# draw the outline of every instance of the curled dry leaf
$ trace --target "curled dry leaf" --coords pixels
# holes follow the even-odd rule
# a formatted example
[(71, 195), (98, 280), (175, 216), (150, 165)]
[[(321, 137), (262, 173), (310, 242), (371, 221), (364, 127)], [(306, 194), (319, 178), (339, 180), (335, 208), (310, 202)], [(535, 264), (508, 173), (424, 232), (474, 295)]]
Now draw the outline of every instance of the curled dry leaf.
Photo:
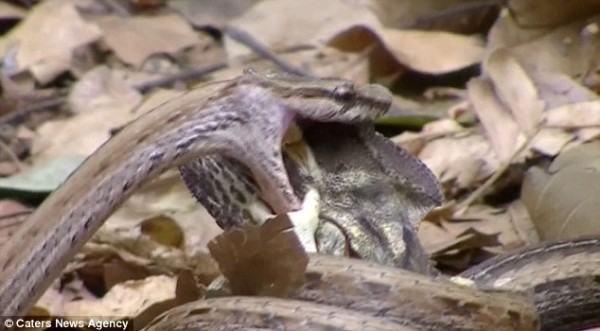
[[(589, 64), (598, 63), (600, 53), (595, 51), (599, 44), (599, 39), (594, 35), (598, 33), (588, 33), (587, 30), (597, 30), (597, 23), (591, 23), (585, 19), (574, 20), (573, 16), (559, 26), (539, 26), (535, 28), (520, 25), (513, 15), (504, 10), (488, 34), (487, 50), (492, 50), (502, 47), (510, 48), (515, 57), (526, 66), (541, 71), (546, 71), (565, 74), (572, 77), (580, 77), (594, 71)], [(540, 2), (532, 12), (539, 13), (539, 8), (548, 5), (562, 3), (570, 3), (583, 9), (582, 1), (573, 2), (557, 1), (550, 2)], [(594, 13), (592, 8), (590, 14)]]
[(523, 202), (527, 208), (542, 240), (554, 240), (571, 239), (586, 235), (600, 234), (597, 223), (600, 212), (600, 143), (596, 142), (576, 147), (558, 156), (547, 171), (537, 167), (530, 168), (526, 174), (523, 184), (521, 194)]
[(484, 49), (481, 40), (474, 36), (465, 36), (446, 32), (434, 31), (418, 31), (385, 29), (378, 32), (383, 39), (387, 48), (398, 62), (410, 68), (424, 73), (435, 74), (441, 74), (459, 70), (474, 64), (478, 63), (482, 60)]
[(250, 224), (245, 224), (242, 228), (230, 230), (218, 236), (208, 244), (208, 248), (219, 265), (220, 269), (229, 282), (233, 294), (242, 295), (259, 295), (287, 297), (297, 291), (304, 283), (306, 269), (308, 262), (308, 257), (301, 245), (299, 239), (293, 231), (293, 226), (287, 216), (279, 216), (269, 220), (260, 227)]
[[(325, 44), (350, 52), (363, 52), (371, 46), (378, 46), (369, 51), (371, 59), (371, 72), (385, 75), (395, 73), (399, 67), (407, 67), (424, 73), (437, 74), (456, 71), (480, 62), (484, 53), (484, 47), (481, 39), (476, 36), (468, 36), (441, 31), (430, 31), (404, 30), (385, 28), (372, 10), (376, 5), (363, 2), (336, 0), (325, 1), (311, 0), (300, 1), (282, 0), (280, 1), (263, 1), (232, 21), (229, 26), (247, 33), (269, 48), (282, 49), (304, 45), (321, 47)], [(226, 37), (227, 54), (234, 59), (248, 54), (248, 48)]]

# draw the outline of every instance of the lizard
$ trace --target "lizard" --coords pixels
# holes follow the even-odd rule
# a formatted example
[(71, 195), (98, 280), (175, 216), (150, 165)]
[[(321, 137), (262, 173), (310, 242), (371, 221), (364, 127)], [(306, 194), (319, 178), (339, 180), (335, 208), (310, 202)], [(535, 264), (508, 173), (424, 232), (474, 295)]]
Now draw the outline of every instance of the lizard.
[(313, 79), (261, 74), (247, 70), (243, 75), (231, 80), (211, 83), (165, 103), (138, 118), (105, 143), (81, 164), (67, 180), (44, 201), (4, 246), (0, 255), (0, 315), (23, 315), (58, 275), (72, 257), (115, 209), (143, 183), (165, 171), (201, 156), (216, 153), (226, 155), (243, 163), (251, 172), (269, 204), (276, 213), (286, 213), (298, 209), (300, 204), (292, 189), (283, 165), (280, 148), (281, 139), (290, 124), (297, 118), (306, 118), (323, 122), (333, 121), (353, 123), (372, 120), (386, 112), (391, 104), (391, 92), (379, 85), (358, 85), (350, 81), (338, 79)]
[[(600, 326), (600, 288), (597, 253), (600, 249), (600, 238), (585, 238), (571, 241), (545, 243), (499, 256), (464, 272), (460, 277), (474, 281), (479, 286), (532, 293), (540, 317), (542, 330), (577, 330)], [(334, 212), (328, 204), (338, 204), (345, 199), (340, 197), (340, 182), (343, 178), (354, 183), (341, 193), (351, 195), (361, 191), (361, 184), (353, 175), (334, 177), (343, 165), (353, 164), (362, 171), (374, 172), (373, 168), (363, 166), (364, 158), (373, 158), (373, 153), (363, 146), (371, 145), (378, 155), (388, 156), (393, 160), (403, 160), (402, 151), (395, 151), (392, 143), (386, 150), (386, 139), (361, 128), (362, 125), (347, 125), (335, 123), (314, 123), (304, 130), (304, 138), (312, 147), (313, 157), (319, 159), (319, 169), (295, 169), (286, 164), (295, 188), (300, 191), (308, 185), (299, 185), (297, 181), (314, 183), (316, 179), (307, 177), (306, 172), (314, 172), (321, 177), (320, 188), (324, 202), (320, 212), (331, 216), (322, 218), (322, 222), (328, 219), (351, 219), (362, 216), (362, 208), (377, 199), (377, 194), (364, 196), (362, 202), (355, 200)], [(203, 198), (200, 194), (203, 186), (198, 184), (199, 179), (208, 180), (207, 176), (195, 176), (193, 172), (200, 173), (209, 171), (196, 163), (202, 160), (196, 160), (181, 168), (191, 172), (192, 176), (186, 179), (188, 186), (200, 201), (211, 195), (209, 190)], [(394, 264), (405, 269), (427, 274), (436, 274), (429, 269), (422, 269), (425, 264), (418, 253), (411, 263)], [(441, 296), (433, 287), (420, 286), (426, 284), (422, 279), (414, 282), (416, 297)], [(416, 179), (423, 172), (411, 173), (410, 168), (399, 181), (414, 180), (403, 189), (408, 191), (415, 183), (419, 183), (422, 191), (428, 177)], [(355, 293), (356, 289), (349, 289), (340, 284), (349, 274), (337, 277), (336, 291), (327, 293)], [(363, 240), (363, 248), (386, 250), (392, 247)], [(394, 236), (403, 246), (412, 247), (410, 243), (412, 232), (408, 231), (409, 236)], [(372, 225), (365, 229), (351, 224), (350, 228), (368, 238)], [(404, 162), (378, 162), (388, 172)], [(352, 298), (352, 302), (373, 302), (374, 292), (359, 298)], [(356, 260), (346, 260), (341, 263), (347, 270), (356, 271)], [(359, 288), (389, 288), (388, 282), (370, 282), (369, 286)], [(211, 162), (230, 162), (234, 168), (236, 162), (216, 155)], [(315, 300), (314, 295), (328, 296), (315, 290), (310, 300), (323, 304), (323, 300)], [(309, 267), (306, 278), (310, 281), (315, 270)], [(385, 268), (381, 267), (364, 274), (384, 272)], [(464, 318), (460, 323), (467, 330), (468, 319)], [(367, 207), (367, 213), (382, 210)], [(506, 300), (499, 296), (491, 300), (498, 302)], [(243, 176), (244, 170), (238, 168), (237, 176)], [(330, 175), (329, 182), (323, 182), (322, 177)], [(385, 264), (385, 259), (370, 259)], [(482, 310), (490, 307), (486, 303), (481, 305)], [(353, 156), (340, 159), (340, 154)], [(388, 309), (401, 309), (390, 304)], [(243, 306), (243, 299), (237, 298), (239, 304)], [(354, 154), (354, 150), (362, 150), (361, 154)], [(429, 189), (429, 199), (435, 190)], [(434, 311), (422, 308), (434, 316)], [(250, 177), (245, 185), (252, 185)], [(229, 305), (227, 309), (234, 309), (236, 305)], [(235, 210), (229, 210), (230, 215), (235, 215)], [(480, 325), (480, 329), (486, 330), (486, 325)], [(295, 175), (303, 177), (293, 181)], [(425, 316), (415, 320), (425, 321)], [(317, 240), (324, 234), (317, 233)], [(350, 150), (341, 154), (339, 150)], [(331, 253), (326, 249), (320, 253)], [(446, 329), (451, 326), (440, 324)], [(353, 186), (355, 192), (347, 189)], [(360, 282), (366, 282), (364, 275)], [(435, 317), (429, 318), (436, 323)], [(330, 233), (324, 237), (330, 239)], [(328, 174), (329, 169), (336, 169)], [(406, 255), (411, 257), (411, 250)], [(311, 257), (317, 260), (321, 257)], [(310, 266), (314, 266), (312, 259)]]
[[(290, 148), (284, 148), (284, 158), (287, 171), (297, 195), (302, 196), (314, 187), (320, 195), (319, 223), (310, 235), (315, 235), (319, 253), (342, 255), (351, 254), (362, 258), (427, 274), (436, 274), (416, 236), (418, 222), (430, 208), (441, 202), (441, 194), (438, 182), (424, 164), (374, 131), (371, 124), (355, 125), (336, 123), (321, 123), (303, 120), (297, 124), (302, 130), (304, 144), (300, 152), (289, 152)], [(215, 155), (195, 160), (180, 167), (181, 175), (190, 191), (224, 229), (240, 226), (246, 219), (261, 225), (269, 214), (268, 205), (261, 199), (258, 188), (242, 164), (221, 155)], [(232, 199), (228, 196), (237, 196), (241, 198)], [(225, 176), (214, 176), (224, 172)]]

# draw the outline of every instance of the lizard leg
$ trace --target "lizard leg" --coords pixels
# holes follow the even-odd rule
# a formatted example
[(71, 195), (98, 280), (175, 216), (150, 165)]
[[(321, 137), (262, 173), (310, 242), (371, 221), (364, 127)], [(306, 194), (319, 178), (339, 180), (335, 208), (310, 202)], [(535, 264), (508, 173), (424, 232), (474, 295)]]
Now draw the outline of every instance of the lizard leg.
[(315, 239), (315, 235), (319, 222), (319, 218), (320, 206), (319, 202), (320, 198), (318, 191), (314, 188), (310, 188), (305, 196), (300, 210), (289, 212), (287, 215), (294, 226), (294, 230), (307, 253), (317, 253), (317, 247)]

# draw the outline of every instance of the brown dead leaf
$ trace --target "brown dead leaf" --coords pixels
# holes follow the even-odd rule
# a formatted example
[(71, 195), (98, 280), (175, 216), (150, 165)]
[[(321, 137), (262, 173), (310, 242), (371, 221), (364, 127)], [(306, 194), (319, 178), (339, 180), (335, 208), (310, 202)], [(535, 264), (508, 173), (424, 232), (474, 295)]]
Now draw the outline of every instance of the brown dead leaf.
[(522, 131), (528, 136), (534, 135), (541, 120), (542, 112), (545, 106), (544, 102), (539, 99), (536, 87), (523, 68), (508, 49), (501, 48), (493, 51), (486, 60), (484, 68), (489, 75), (494, 85), (494, 89), (501, 102), (505, 104)]
[(498, 234), (484, 234), (473, 228), (468, 228), (455, 236), (452, 240), (433, 247), (429, 247), (428, 252), (430, 252), (431, 258), (436, 261), (437, 265), (455, 270), (464, 270), (469, 266), (473, 264), (473, 258), (481, 255), (483, 247), (496, 246), (500, 244), (497, 239)]
[(127, 83), (127, 76), (122, 72), (112, 70), (105, 66), (101, 65), (89, 71), (83, 76), (78, 81), (72, 88), (68, 97), (68, 101), (71, 111), (75, 113), (80, 113), (93, 111), (100, 108), (114, 108), (125, 105), (132, 107), (140, 103), (142, 99), (141, 94)]
[(105, 67), (98, 67), (85, 75), (73, 88), (69, 98), (70, 103), (76, 112), (81, 111), (86, 113), (63, 120), (47, 122), (38, 128), (38, 136), (32, 147), (33, 152), (36, 156), (36, 162), (41, 162), (52, 159), (58, 156), (73, 155), (89, 155), (110, 137), (110, 131), (131, 121), (137, 116), (130, 111), (134, 107), (142, 100), (140, 94), (124, 83), (122, 76), (115, 74)]
[(571, 103), (555, 108), (548, 110), (545, 114), (545, 125), (566, 128), (578, 128), (595, 126), (600, 128), (600, 101), (596, 100), (588, 101), (576, 103)]
[[(362, 27), (368, 30), (375, 31), (381, 26), (377, 18), (365, 4), (340, 0), (332, 0), (328, 1), (312, 0), (299, 1), (291, 0), (283, 0), (279, 1), (262, 1), (240, 16), (230, 22), (230, 25), (249, 34), (263, 44), (272, 49), (280, 49), (293, 46), (307, 45), (321, 46), (336, 36), (355, 27)], [(248, 48), (226, 37), (225, 47), (229, 58), (236, 58), (249, 54)]]
[(181, 13), (189, 21), (196, 27), (212, 27), (218, 29), (223, 29), (230, 20), (242, 14), (261, 0), (196, 0), (192, 1), (186, 0), (170, 0), (167, 4)]
[(519, 24), (525, 28), (550, 26), (554, 26), (592, 16), (596, 13), (600, 12), (600, 2), (593, 0), (580, 0), (575, 2), (555, 0), (554, 1), (540, 0), (510, 0), (508, 3), (511, 13)]
[(153, 54), (162, 53), (172, 54), (184, 48), (196, 44), (199, 40), (192, 28), (181, 16), (170, 13), (147, 16), (137, 16), (124, 19), (114, 16), (107, 16), (99, 19), (97, 23), (104, 35), (104, 40), (120, 59), (137, 67), (141, 66), (146, 59)]
[(577, 238), (583, 235), (591, 235), (600, 233), (597, 223), (597, 216), (600, 212), (598, 208), (600, 204), (600, 170), (600, 144), (597, 142), (573, 148), (559, 155), (547, 171), (537, 167), (530, 168), (526, 173), (521, 192), (522, 200), (535, 224), (542, 240), (557, 240)]
[(50, 81), (70, 67), (72, 54), (77, 48), (97, 41), (101, 36), (100, 30), (94, 25), (82, 19), (75, 6), (76, 0), (57, 0), (53, 1), (44, 1), (35, 6), (17, 28), (13, 29), (8, 37), (8, 44), (18, 47), (16, 53), (16, 72), (30, 70), (39, 82), (45, 83)]
[(519, 127), (508, 111), (496, 96), (490, 83), (484, 80), (475, 78), (471, 80), (468, 84), (469, 97), (475, 111), (485, 131), (490, 143), (493, 147), (499, 161), (504, 162), (511, 160), (514, 154), (521, 145), (525, 142), (525, 138), (521, 133)]
[(425, 73), (432, 74), (441, 74), (462, 69), (466, 67), (480, 62), (483, 58), (484, 48), (481, 40), (474, 36), (470, 37), (446, 32), (434, 31), (427, 31), (382, 29), (379, 34), (384, 41), (386, 47), (396, 59), (400, 63), (414, 70)]
[[(487, 49), (492, 50), (502, 47), (508, 47), (521, 64), (528, 68), (534, 68), (540, 71), (547, 71), (557, 73), (563, 73), (571, 77), (579, 77), (591, 72), (594, 68), (590, 68), (590, 64), (598, 63), (599, 54), (595, 51), (600, 44), (600, 40), (594, 36), (598, 33), (586, 32), (588, 26), (590, 31), (598, 30), (595, 22), (591, 23), (585, 19), (564, 22), (559, 26), (544, 26), (536, 28), (520, 26), (506, 10), (496, 21), (489, 34)], [(549, 3), (545, 2), (538, 7), (545, 6)], [(576, 6), (580, 6), (579, 1)]]
[(480, 6), (474, 5), (473, 1), (469, 0), (450, 0), (442, 1), (432, 0), (410, 1), (401, 0), (387, 1), (376, 1), (369, 1), (373, 9), (384, 24), (389, 27), (401, 28), (412, 27), (427, 28), (428, 30), (449, 31), (463, 33), (465, 35), (483, 31), (481, 26), (489, 25), (488, 21), (494, 18), (495, 4), (490, 2), (487, 6), (480, 2)]
[(589, 101), (597, 101), (598, 95), (589, 89), (581, 85), (581, 79), (576, 77), (572, 78), (562, 73), (546, 71), (534, 71), (528, 71), (536, 86), (540, 97), (546, 104), (546, 109), (550, 110), (571, 104), (577, 104)]
[[(536, 244), (540, 242), (539, 235), (531, 218), (525, 206), (521, 200), (515, 200), (508, 206), (507, 210), (510, 215), (510, 219), (513, 225), (514, 230), (516, 233), (518, 238), (521, 239), (524, 245)], [(505, 244), (505, 247), (509, 250), (516, 248)], [(502, 233), (500, 239), (502, 241)]]
[(538, 152), (544, 155), (547, 155), (552, 157), (558, 155), (568, 144), (576, 139), (576, 134), (559, 129), (547, 128), (543, 128), (538, 131), (536, 135), (533, 139), (532, 144), (533, 148)]
[(106, 289), (111, 289), (114, 285), (131, 280), (137, 280), (144, 279), (151, 275), (148, 269), (135, 264), (126, 263), (120, 259), (113, 259), (108, 262), (102, 264), (103, 274), (102, 276), (104, 283)]
[[(522, 237), (515, 227), (515, 220), (513, 220), (513, 214), (509, 212), (509, 208), (493, 208), (487, 205), (473, 205), (467, 209), (464, 213), (459, 216), (454, 216), (448, 221), (443, 223), (444, 228), (457, 237), (463, 234), (471, 228), (484, 235), (496, 235), (498, 245), (502, 245), (503, 248), (511, 248), (520, 247), (529, 243), (529, 237)], [(535, 226), (529, 219), (529, 232)], [(527, 219), (520, 219), (520, 221), (522, 227)], [(522, 218), (524, 214), (520, 214)], [(488, 246), (495, 246), (495, 244)]]
[(420, 224), (419, 231), (419, 238), (426, 251), (431, 254), (439, 265), (457, 271), (482, 261), (493, 253), (505, 252), (525, 245), (539, 242), (539, 238), (526, 210), (520, 202), (516, 201), (503, 208), (495, 208), (485, 205), (476, 205), (472, 206), (459, 216), (455, 216), (455, 205), (451, 204), (438, 209), (427, 217), (425, 221)]
[(65, 316), (104, 316), (108, 317), (121, 316), (136, 316), (153, 305), (174, 300), (175, 294), (175, 286), (176, 282), (174, 278), (165, 276), (153, 276), (142, 280), (130, 281), (116, 285), (101, 299), (91, 299), (74, 301), (65, 304)]
[(465, 133), (464, 135), (449, 136), (436, 139), (428, 143), (421, 151), (418, 156), (425, 163), (441, 182), (447, 184), (452, 183), (452, 188), (455, 189), (474, 187), (478, 185), (496, 171), (499, 166), (498, 160), (488, 141), (480, 134), (474, 132), (469, 134)]
[(261, 295), (283, 297), (288, 297), (300, 288), (304, 282), (305, 273), (308, 262), (308, 257), (293, 229), (293, 225), (287, 216), (279, 216), (265, 222), (261, 228), (248, 223), (239, 229), (233, 229), (218, 236), (208, 244), (208, 248), (219, 265), (220, 270), (228, 280), (233, 294), (238, 295)]
[(19, 7), (18, 7), (6, 2), (1, 2), (0, 5), (0, 18), (3, 19), (19, 19), (24, 17), (26, 13), (27, 12)]
[(204, 289), (198, 285), (196, 279), (192, 273), (188, 270), (183, 270), (178, 276), (177, 280), (176, 289), (176, 301), (178, 306), (182, 304), (200, 299), (204, 294)]

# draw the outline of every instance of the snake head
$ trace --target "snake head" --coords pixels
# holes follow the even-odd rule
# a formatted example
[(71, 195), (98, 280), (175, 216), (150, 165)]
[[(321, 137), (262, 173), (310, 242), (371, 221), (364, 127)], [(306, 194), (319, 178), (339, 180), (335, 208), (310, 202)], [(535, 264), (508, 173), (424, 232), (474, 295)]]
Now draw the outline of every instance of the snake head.
[(349, 80), (333, 78), (315, 78), (298, 76), (286, 74), (264, 74), (253, 71), (246, 71), (244, 76), (262, 85), (267, 86), (280, 98), (285, 107), (295, 113), (298, 117), (321, 122), (336, 122), (350, 124), (364, 122), (370, 122), (383, 115), (388, 111), (392, 103), (392, 96), (388, 89), (380, 85), (374, 84), (363, 85), (357, 84)]

